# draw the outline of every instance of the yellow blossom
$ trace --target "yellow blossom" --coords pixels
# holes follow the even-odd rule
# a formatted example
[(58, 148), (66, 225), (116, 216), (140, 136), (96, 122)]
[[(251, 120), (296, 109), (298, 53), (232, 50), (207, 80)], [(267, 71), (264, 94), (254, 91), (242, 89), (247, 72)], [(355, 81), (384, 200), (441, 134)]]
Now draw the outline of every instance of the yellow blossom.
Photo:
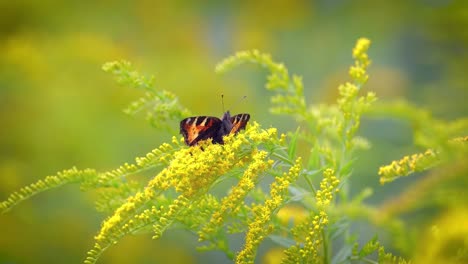
[(368, 59), (368, 57), (366, 53), (370, 45), (370, 40), (366, 38), (359, 38), (354, 48), (353, 49), (353, 57), (361, 61), (367, 61)]
[(256, 185), (256, 183), (263, 172), (270, 168), (272, 164), (272, 160), (265, 161), (268, 153), (265, 151), (257, 151), (252, 158), (253, 160), (245, 171), (238, 184), (232, 188), (230, 194), (222, 199), (221, 206), (213, 215), (210, 221), (200, 232), (200, 240), (203, 240), (207, 238), (207, 234), (213, 232), (217, 227), (223, 223), (224, 218), (236, 212), (243, 203), (246, 196)]
[(245, 240), (244, 248), (239, 252), (236, 259), (236, 263), (253, 263), (257, 248), (263, 239), (272, 231), (272, 227), (270, 223), (272, 220), (272, 215), (275, 210), (280, 207), (284, 200), (287, 193), (287, 189), (291, 183), (297, 179), (301, 168), (301, 158), (297, 158), (295, 164), (290, 168), (288, 173), (286, 173), (281, 177), (277, 177), (270, 187), (270, 199), (266, 200), (263, 205), (257, 205), (252, 208), (254, 215), (253, 219), (250, 221)]
[(399, 177), (408, 175), (414, 172), (422, 171), (432, 167), (439, 163), (439, 156), (434, 150), (430, 149), (426, 151), (427, 152), (414, 154), (410, 156), (406, 156), (401, 159), (397, 161), (393, 161), (390, 165), (383, 166), (379, 168), (380, 182), (382, 184), (390, 182)]
[(320, 184), (320, 189), (317, 191), (315, 196), (317, 205), (320, 209), (329, 205), (333, 197), (333, 195), (336, 191), (336, 189), (340, 181), (338, 180), (336, 176), (334, 176), (334, 170), (332, 169), (326, 169), (323, 174), (324, 176)]
[(370, 40), (364, 38), (360, 38), (357, 42), (353, 51), (353, 57), (355, 60), (355, 65), (351, 67), (349, 73), (352, 78), (359, 84), (363, 84), (367, 82), (368, 76), (366, 70), (369, 65), (370, 65), (370, 61), (367, 54), (367, 51), (370, 45)]
[(90, 179), (93, 179), (98, 173), (93, 169), (78, 170), (78, 169), (74, 167), (71, 169), (62, 171), (52, 176), (48, 176), (43, 179), (24, 187), (17, 191), (12, 193), (5, 201), (0, 201), (0, 213), (5, 213), (17, 204), (35, 195), (48, 189), (55, 188), (68, 183), (77, 182), (81, 181), (86, 182)]
[[(286, 250), (286, 260), (289, 264), (296, 262), (299, 255), (301, 262), (308, 263), (317, 263), (319, 260), (319, 251), (321, 248), (322, 242), (322, 230), (328, 225), (329, 221), (328, 215), (325, 210), (330, 204), (335, 194), (340, 181), (335, 175), (334, 169), (329, 168), (324, 170), (323, 174), (323, 178), (320, 184), (320, 188), (316, 193), (315, 198), (317, 207), (319, 210), (318, 214), (312, 215), (314, 214), (309, 215), (306, 221), (302, 224), (296, 227), (293, 233), (297, 233), (298, 236), (305, 235), (303, 239), (303, 247), (299, 243), (291, 247)], [(303, 230), (299, 235), (298, 230)]]
[[(257, 150), (251, 146), (267, 142), (273, 142), (278, 140), (276, 136), (276, 129), (262, 130), (255, 122), (242, 133), (226, 136), (224, 145), (212, 144), (210, 140), (203, 141), (194, 147), (180, 149), (172, 154), (168, 166), (164, 169), (150, 181), (143, 191), (127, 199), (126, 203), (120, 206), (109, 219), (104, 222), (100, 231), (96, 237), (97, 246), (92, 250), (88, 252), (87, 262), (93, 263), (99, 253), (98, 247), (105, 248), (114, 243), (126, 234), (150, 224), (147, 219), (153, 219), (154, 237), (158, 238), (179, 214), (190, 207), (188, 203), (196, 201), (200, 194), (205, 193), (220, 176), (246, 161), (242, 149), (246, 149), (248, 156), (251, 156), (253, 161), (245, 172), (241, 187), (233, 194), (233, 198), (242, 201), (241, 197), (245, 195), (248, 189), (252, 189), (254, 185), (250, 182), (260, 173), (271, 167), (272, 161), (265, 161), (266, 152)], [(167, 206), (162, 206), (157, 210), (144, 211), (137, 214), (137, 212), (160, 193), (172, 187), (180, 195)], [(226, 206), (236, 210), (234, 200), (226, 199)], [(213, 222), (219, 225), (221, 221), (215, 214)], [(138, 160), (147, 164), (152, 157)], [(169, 149), (170, 145), (163, 144), (159, 149)]]

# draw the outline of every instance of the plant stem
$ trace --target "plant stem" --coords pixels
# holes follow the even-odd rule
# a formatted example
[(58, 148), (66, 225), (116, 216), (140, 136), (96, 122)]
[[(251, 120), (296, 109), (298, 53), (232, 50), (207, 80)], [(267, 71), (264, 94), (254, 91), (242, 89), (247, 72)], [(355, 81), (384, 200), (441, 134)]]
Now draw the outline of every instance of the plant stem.
[(329, 250), (328, 235), (325, 229), (322, 230), (323, 248), (323, 263), (325, 264), (329, 264), (330, 262)]

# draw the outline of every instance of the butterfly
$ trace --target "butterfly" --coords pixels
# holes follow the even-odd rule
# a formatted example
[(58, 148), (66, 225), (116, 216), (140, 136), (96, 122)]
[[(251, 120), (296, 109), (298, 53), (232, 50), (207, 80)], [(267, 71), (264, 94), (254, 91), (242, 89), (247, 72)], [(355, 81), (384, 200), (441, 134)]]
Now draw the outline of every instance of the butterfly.
[(183, 136), (187, 145), (192, 146), (196, 145), (199, 141), (211, 138), (213, 143), (224, 144), (223, 136), (233, 133), (237, 133), (245, 127), (250, 118), (250, 115), (246, 113), (238, 114), (231, 117), (230, 112), (228, 111), (224, 113), (221, 119), (210, 116), (198, 116), (185, 118), (180, 123), (180, 132)]

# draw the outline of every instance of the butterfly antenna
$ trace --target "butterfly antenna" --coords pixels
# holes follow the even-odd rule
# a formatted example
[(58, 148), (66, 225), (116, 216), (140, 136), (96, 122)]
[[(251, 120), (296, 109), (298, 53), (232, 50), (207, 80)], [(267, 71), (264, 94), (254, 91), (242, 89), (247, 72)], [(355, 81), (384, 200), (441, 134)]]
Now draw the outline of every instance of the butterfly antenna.
[[(242, 100), (246, 99), (247, 97), (245, 94), (235, 105), (239, 104)], [(229, 110), (232, 108), (227, 109)]]
[(222, 106), (222, 111), (224, 114), (225, 109), (224, 104), (224, 94), (221, 94)]

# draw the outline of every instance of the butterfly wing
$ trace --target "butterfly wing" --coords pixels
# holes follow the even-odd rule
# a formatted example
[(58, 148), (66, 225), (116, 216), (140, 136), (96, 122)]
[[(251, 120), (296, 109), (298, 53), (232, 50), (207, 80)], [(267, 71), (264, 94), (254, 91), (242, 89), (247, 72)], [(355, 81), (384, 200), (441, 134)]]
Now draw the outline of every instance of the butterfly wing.
[(180, 123), (180, 132), (183, 136), (186, 144), (190, 146), (196, 145), (199, 141), (215, 137), (222, 123), (220, 119), (216, 117), (206, 116), (198, 116), (196, 117), (191, 117), (184, 119)]
[(246, 113), (241, 113), (243, 114), (239, 114), (232, 116), (230, 120), (232, 124), (232, 128), (230, 132), (231, 133), (237, 133), (241, 130), (246, 128), (245, 127), (250, 118), (250, 115)]

